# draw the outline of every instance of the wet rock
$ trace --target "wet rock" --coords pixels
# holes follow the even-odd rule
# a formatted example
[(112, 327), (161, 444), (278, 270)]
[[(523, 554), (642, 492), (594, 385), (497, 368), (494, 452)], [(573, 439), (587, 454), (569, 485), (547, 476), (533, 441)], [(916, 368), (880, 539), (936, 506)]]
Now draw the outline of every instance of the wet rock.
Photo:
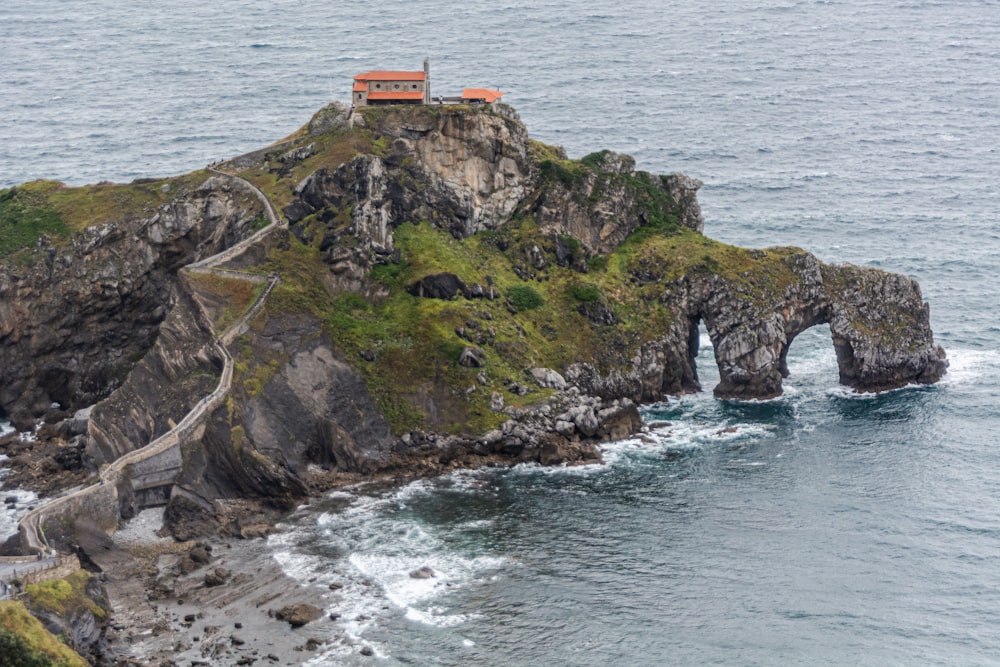
[(209, 587), (219, 586), (224, 584), (231, 578), (231, 570), (219, 567), (205, 574), (204, 581), (205, 585)]
[(423, 566), (414, 570), (410, 571), (409, 576), (414, 579), (424, 579), (433, 578), (436, 576), (432, 568), (428, 566)]

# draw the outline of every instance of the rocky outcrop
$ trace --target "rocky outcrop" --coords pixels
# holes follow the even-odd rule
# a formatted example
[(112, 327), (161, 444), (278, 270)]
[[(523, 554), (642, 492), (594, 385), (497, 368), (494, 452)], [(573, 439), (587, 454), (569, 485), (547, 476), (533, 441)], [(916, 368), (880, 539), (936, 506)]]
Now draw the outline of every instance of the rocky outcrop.
[(149, 218), (112, 221), (92, 227), (74, 236), (69, 245), (36, 248), (33, 263), (26, 266), (0, 266), (0, 409), (25, 427), (45, 413), (54, 401), (70, 411), (85, 407), (109, 395), (121, 383), (153, 343), (168, 310), (176, 272), (182, 265), (215, 253), (248, 234), (250, 221), (261, 211), (259, 204), (221, 178), (209, 178), (199, 187), (179, 195)]
[[(947, 366), (942, 349), (935, 346), (918, 286), (907, 278), (872, 269), (825, 265), (801, 249), (743, 250), (706, 239), (696, 193), (700, 183), (683, 175), (655, 176), (636, 170), (633, 158), (604, 151), (573, 162), (555, 149), (531, 141), (513, 113), (457, 107), (367, 110), (364, 130), (349, 129), (343, 108), (321, 112), (306, 134), (227, 164), (278, 179), (275, 191), (293, 195), (284, 204), (291, 232), (272, 235), (231, 261), (226, 279), (243, 280), (234, 268), (282, 276), (271, 300), (224, 350), (213, 343), (213, 329), (197, 289), (175, 275), (179, 266), (218, 251), (246, 232), (260, 205), (232, 192), (227, 179), (214, 179), (178, 197), (150, 220), (107, 224), (86, 232), (52, 261), (49, 275), (36, 265), (14, 281), (10, 267), (0, 275), (0, 370), (10, 382), (0, 386), (0, 399), (30, 415), (53, 399), (73, 408), (120, 388), (90, 413), (86, 463), (108, 463), (171, 428), (214, 387), (223, 357), (232, 356), (233, 388), (217, 396), (171, 452), (176, 477), (147, 477), (150, 503), (175, 479), (166, 512), (168, 526), (179, 540), (217, 532), (244, 534), (233, 504), (247, 499), (281, 512), (337, 475), (434, 473), (456, 467), (515, 462), (576, 463), (598, 459), (598, 443), (634, 434), (642, 425), (637, 405), (700, 389), (696, 364), (700, 324), (710, 333), (721, 378), (714, 392), (722, 398), (757, 399), (780, 395), (789, 347), (803, 329), (829, 322), (843, 383), (864, 392), (938, 380)], [(80, 440), (82, 431), (75, 420), (52, 428)], [(297, 183), (307, 164), (322, 165)], [(56, 299), (74, 303), (61, 314)], [(125, 497), (123, 509), (143, 504)], [(58, 318), (57, 334), (43, 329)]]
[(525, 207), (525, 211), (534, 217), (542, 232), (550, 236), (568, 236), (580, 242), (590, 254), (604, 255), (614, 250), (625, 238), (639, 227), (673, 218), (680, 224), (701, 233), (704, 222), (695, 194), (703, 183), (682, 174), (655, 176), (635, 170), (635, 160), (630, 156), (604, 151), (584, 158), (583, 165), (572, 170), (553, 160), (541, 162), (544, 186)]
[[(782, 394), (782, 378), (788, 377), (787, 354), (796, 336), (813, 325), (830, 324), (842, 384), (864, 392), (897, 388), (913, 383), (930, 384), (941, 378), (948, 367), (944, 350), (935, 344), (929, 324), (929, 312), (916, 282), (901, 275), (847, 265), (827, 266), (808, 253), (797, 250), (780, 260), (786, 273), (774, 282), (769, 272), (749, 270), (735, 278), (703, 271), (693, 271), (665, 285), (660, 301), (670, 306), (675, 317), (660, 339), (643, 345), (635, 358), (618, 360), (611, 371), (600, 373), (591, 363), (574, 364), (566, 378), (587, 392), (606, 397), (629, 397), (638, 401), (656, 400), (660, 395), (700, 390), (694, 359), (698, 352), (698, 325), (703, 321), (713, 345), (721, 379), (714, 392), (719, 398), (766, 399)], [(762, 251), (753, 251), (761, 260), (766, 256)]]
[(99, 580), (86, 571), (80, 570), (66, 578), (37, 585), (29, 589), (26, 598), (27, 605), (32, 614), (55, 636), (63, 638), (66, 643), (81, 655), (97, 661), (91, 664), (101, 664), (104, 637), (111, 609), (107, 593)]

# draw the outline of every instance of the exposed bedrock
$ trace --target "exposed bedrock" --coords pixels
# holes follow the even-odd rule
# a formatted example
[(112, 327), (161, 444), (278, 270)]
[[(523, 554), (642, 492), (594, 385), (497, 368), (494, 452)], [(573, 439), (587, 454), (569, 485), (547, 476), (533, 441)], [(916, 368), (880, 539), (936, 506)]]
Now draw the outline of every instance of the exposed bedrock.
[(923, 301), (918, 283), (902, 275), (849, 265), (825, 265), (809, 253), (799, 252), (781, 260), (791, 273), (775, 286), (768, 276), (748, 271), (737, 281), (709, 272), (692, 272), (665, 286), (661, 299), (675, 312), (673, 322), (660, 339), (645, 345), (631, 361), (604, 375), (589, 364), (576, 364), (567, 377), (587, 392), (606, 397), (627, 396), (640, 401), (658, 400), (664, 395), (700, 390), (694, 359), (698, 354), (699, 324), (703, 322), (712, 341), (721, 379), (714, 392), (719, 398), (766, 399), (782, 394), (782, 378), (788, 377), (787, 354), (796, 336), (812, 326), (829, 323), (842, 384), (862, 392), (881, 391), (916, 383), (928, 385), (943, 377), (948, 365), (944, 350), (934, 343), (929, 323), (929, 306)]
[(249, 234), (251, 220), (260, 212), (260, 204), (242, 190), (234, 190), (225, 178), (209, 178), (198, 188), (181, 195), (146, 218), (115, 221), (91, 227), (74, 236), (70, 245), (36, 249), (37, 260), (26, 266), (0, 265), (0, 406), (18, 423), (29, 425), (57, 401), (63, 409), (74, 410), (98, 402), (120, 385), (138, 359), (151, 347), (168, 310), (177, 270), (183, 265), (218, 252)]
[(168, 302), (169, 313), (152, 348), (132, 370), (125, 382), (106, 399), (98, 403), (91, 412), (86, 453), (95, 466), (112, 462), (124, 454), (144, 446), (173, 427), (205, 396), (215, 388), (224, 362), (213, 345), (214, 331), (185, 277), (181, 275)]

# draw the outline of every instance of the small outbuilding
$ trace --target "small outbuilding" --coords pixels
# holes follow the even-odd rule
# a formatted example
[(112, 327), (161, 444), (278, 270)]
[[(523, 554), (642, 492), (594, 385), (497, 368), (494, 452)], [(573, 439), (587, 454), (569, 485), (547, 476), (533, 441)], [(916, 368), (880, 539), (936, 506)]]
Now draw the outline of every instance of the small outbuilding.
[(500, 99), (504, 93), (500, 91), (484, 88), (464, 88), (461, 97), (463, 103), (492, 103)]

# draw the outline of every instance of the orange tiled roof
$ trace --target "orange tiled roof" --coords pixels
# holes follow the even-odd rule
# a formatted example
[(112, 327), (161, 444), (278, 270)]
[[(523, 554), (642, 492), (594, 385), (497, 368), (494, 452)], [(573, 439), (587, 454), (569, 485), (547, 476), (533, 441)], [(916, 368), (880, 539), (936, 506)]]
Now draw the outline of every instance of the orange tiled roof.
[(356, 81), (353, 87), (353, 92), (366, 92), (368, 89), (368, 83), (361, 81)]
[(462, 99), (475, 100), (481, 99), (491, 103), (503, 96), (503, 92), (495, 90), (483, 88), (464, 88), (462, 95)]
[(420, 91), (379, 91), (369, 93), (367, 98), (369, 101), (376, 100), (390, 101), (393, 100), (423, 100), (425, 94)]
[(372, 71), (359, 74), (353, 78), (357, 81), (371, 81), (375, 80), (384, 81), (421, 81), (426, 80), (426, 73), (422, 71)]

